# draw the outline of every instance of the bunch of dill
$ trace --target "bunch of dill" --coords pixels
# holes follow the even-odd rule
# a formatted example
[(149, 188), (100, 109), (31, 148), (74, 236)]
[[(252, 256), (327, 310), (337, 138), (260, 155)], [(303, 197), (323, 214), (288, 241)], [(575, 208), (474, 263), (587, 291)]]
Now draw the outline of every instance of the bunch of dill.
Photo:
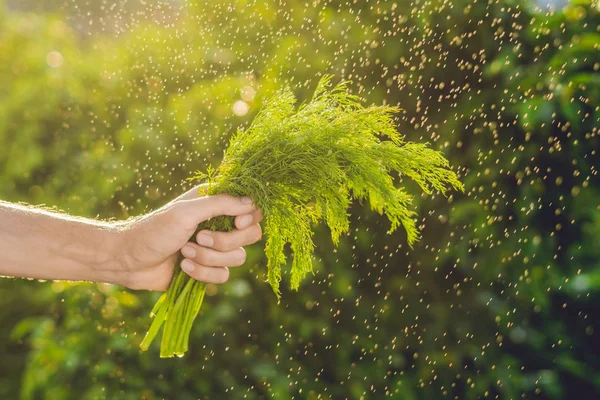
[[(267, 102), (247, 130), (240, 130), (233, 136), (218, 168), (196, 173), (197, 178), (207, 181), (209, 195), (228, 193), (235, 196), (250, 196), (264, 215), (265, 248), (268, 281), (279, 299), (282, 269), (287, 263), (285, 248), (288, 243), (293, 254), (289, 273), (291, 288), (297, 290), (303, 278), (312, 271), (313, 226), (323, 221), (330, 227), (333, 244), (337, 245), (340, 235), (349, 231), (348, 208), (353, 200), (368, 201), (371, 208), (390, 219), (390, 234), (402, 225), (406, 231), (409, 245), (419, 239), (411, 203), (412, 197), (405, 189), (394, 185), (393, 173), (412, 178), (427, 194), (434, 190), (445, 193), (449, 186), (462, 190), (462, 186), (443, 155), (424, 144), (405, 142), (397, 131), (393, 118), (396, 108), (387, 106), (362, 107), (357, 96), (348, 93), (345, 82), (332, 87), (330, 77), (324, 77), (319, 83), (311, 100), (295, 109), (296, 100), (290, 89), (282, 90)], [(181, 356), (187, 351), (189, 333), (204, 298), (205, 284), (190, 278), (176, 267), (170, 287), (157, 302), (152, 312), (154, 320), (140, 348), (146, 350), (164, 322), (160, 356), (164, 357)], [(203, 223), (197, 228), (225, 231), (233, 229), (233, 217), (217, 217)]]

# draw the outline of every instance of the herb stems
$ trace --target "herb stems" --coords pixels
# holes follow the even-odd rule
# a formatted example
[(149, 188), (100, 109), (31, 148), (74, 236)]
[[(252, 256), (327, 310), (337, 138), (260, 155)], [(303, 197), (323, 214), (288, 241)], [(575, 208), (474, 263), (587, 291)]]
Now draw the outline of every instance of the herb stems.
[[(290, 287), (297, 291), (303, 278), (313, 271), (312, 255), (315, 245), (312, 238), (315, 225), (322, 222), (329, 227), (333, 244), (337, 245), (340, 237), (349, 231), (350, 225), (348, 210), (352, 202), (356, 201), (387, 217), (390, 223), (389, 234), (402, 226), (411, 245), (419, 238), (412, 202), (413, 197), (397, 178), (411, 178), (424, 193), (440, 192), (444, 194), (451, 188), (463, 190), (462, 185), (442, 154), (425, 144), (406, 142), (397, 131), (393, 115), (399, 110), (395, 107), (383, 106), (364, 107), (358, 97), (349, 93), (344, 82), (332, 87), (329, 77), (323, 77), (319, 83), (311, 99), (296, 109), (296, 99), (290, 89), (283, 89), (268, 101), (247, 130), (240, 130), (234, 134), (219, 166), (215, 169), (209, 166), (207, 173), (196, 172), (195, 178), (208, 182), (207, 195), (226, 193), (236, 196), (249, 196), (264, 214), (265, 250), (268, 281), (276, 295), (280, 297), (279, 285), (283, 275), (289, 273)], [(205, 294), (205, 285), (192, 279), (180, 270), (180, 258), (167, 292), (159, 299), (152, 312), (154, 320), (140, 346), (146, 351), (164, 323), (160, 356), (165, 357), (182, 356), (188, 349), (188, 342), (193, 322), (199, 311)], [(233, 217), (217, 217), (201, 224), (198, 229), (228, 231), (234, 228)], [(288, 247), (293, 254), (288, 264)]]

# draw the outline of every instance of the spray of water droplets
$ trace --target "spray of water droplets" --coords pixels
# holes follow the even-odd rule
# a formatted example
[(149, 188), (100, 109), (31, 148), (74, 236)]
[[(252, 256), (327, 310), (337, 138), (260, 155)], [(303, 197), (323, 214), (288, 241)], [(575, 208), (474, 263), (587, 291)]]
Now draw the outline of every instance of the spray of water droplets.
[[(329, 1), (235, 0), (213, 1), (70, 1), (45, 4), (7, 0), (0, 14), (0, 195), (8, 200), (53, 204), (76, 214), (121, 219), (153, 210), (192, 186), (186, 180), (195, 170), (218, 165), (232, 132), (248, 126), (267, 97), (286, 84), (304, 101), (322, 75), (329, 74), (345, 79), (366, 104), (387, 104), (401, 107), (396, 123), (408, 140), (429, 142), (455, 164), (466, 188), (465, 194), (425, 195), (416, 200), (422, 239), (411, 251), (402, 233), (387, 236), (384, 218), (355, 206), (351, 233), (341, 239), (338, 249), (317, 245), (314, 278), (295, 293), (285, 291), (279, 305), (263, 281), (265, 271), (261, 248), (248, 249), (247, 268), (234, 271), (226, 286), (208, 285), (201, 321), (192, 332), (190, 351), (185, 358), (159, 361), (154, 353), (139, 354), (137, 347), (146, 328), (146, 312), (157, 296), (126, 291), (114, 286), (49, 283), (43, 289), (31, 282), (19, 283), (32, 296), (25, 301), (3, 282), (0, 321), (18, 321), (13, 334), (30, 355), (19, 359), (25, 399), (44, 392), (53, 398), (252, 398), (339, 399), (343, 398), (546, 399), (571, 398), (577, 389), (585, 399), (600, 394), (598, 355), (600, 228), (599, 136), (600, 112), (598, 1), (491, 0)], [(314, 242), (327, 244), (329, 232), (318, 230)], [(0, 371), (10, 371), (9, 362), (0, 361)]]

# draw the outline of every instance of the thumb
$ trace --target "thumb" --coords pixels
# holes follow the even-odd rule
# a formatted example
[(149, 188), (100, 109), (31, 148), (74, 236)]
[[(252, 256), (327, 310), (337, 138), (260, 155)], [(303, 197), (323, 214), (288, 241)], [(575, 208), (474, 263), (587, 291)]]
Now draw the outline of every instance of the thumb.
[(219, 195), (208, 196), (182, 201), (182, 208), (186, 214), (186, 217), (193, 220), (197, 223), (199, 223), (220, 215), (235, 216), (249, 214), (257, 209), (250, 197), (236, 197), (226, 194), (217, 194)]

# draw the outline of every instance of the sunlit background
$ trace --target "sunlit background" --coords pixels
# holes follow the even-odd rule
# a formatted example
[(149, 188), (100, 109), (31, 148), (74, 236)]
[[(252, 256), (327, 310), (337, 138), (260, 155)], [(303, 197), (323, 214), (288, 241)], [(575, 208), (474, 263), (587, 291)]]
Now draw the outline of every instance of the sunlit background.
[(228, 284), (210, 287), (190, 340), (190, 351), (181, 359), (159, 359), (157, 343), (145, 354), (137, 348), (149, 324), (149, 311), (159, 294), (126, 290), (117, 286), (0, 279), (0, 399), (383, 399), (600, 399), (600, 71), (600, 8), (597, 1), (526, 0), (301, 1), (267, 0), (184, 1), (0, 0), (0, 199), (56, 207), (76, 215), (120, 220), (155, 209), (191, 186), (186, 180), (195, 170), (218, 164), (232, 131), (248, 125), (266, 98), (287, 84), (304, 100), (321, 76), (330, 73), (351, 81), (351, 88), (369, 104), (399, 104), (398, 127), (408, 140), (429, 142), (448, 157), (467, 188), (464, 194), (421, 196), (416, 203), (423, 239), (411, 250), (402, 231), (388, 237), (386, 219), (354, 205), (352, 231), (334, 250), (325, 229), (316, 230), (315, 274), (294, 293), (285, 288), (279, 305), (265, 280), (265, 264), (260, 245), (250, 247), (247, 267), (235, 269)]

